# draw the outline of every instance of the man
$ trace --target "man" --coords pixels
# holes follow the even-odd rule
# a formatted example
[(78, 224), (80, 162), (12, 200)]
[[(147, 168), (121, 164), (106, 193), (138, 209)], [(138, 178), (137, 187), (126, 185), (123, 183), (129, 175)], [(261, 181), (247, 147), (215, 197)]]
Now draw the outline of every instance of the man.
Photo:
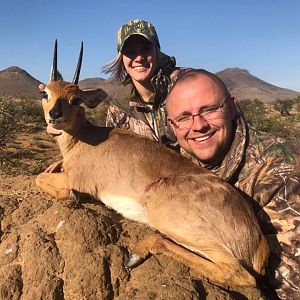
[(183, 155), (188, 157), (196, 163), (209, 169), (220, 177), (241, 190), (243, 194), (256, 202), (257, 213), (265, 233), (271, 245), (272, 255), (270, 259), (271, 263), (269, 276), (272, 286), (276, 288), (279, 296), (283, 299), (296, 299), (300, 294), (299, 233), (300, 209), (300, 179), (299, 164), (296, 168), (296, 156), (292, 152), (292, 148), (283, 139), (279, 139), (248, 127), (241, 112), (222, 81), (215, 75), (204, 70), (187, 69), (180, 71), (169, 93), (166, 103), (169, 123), (173, 130), (181, 149)]

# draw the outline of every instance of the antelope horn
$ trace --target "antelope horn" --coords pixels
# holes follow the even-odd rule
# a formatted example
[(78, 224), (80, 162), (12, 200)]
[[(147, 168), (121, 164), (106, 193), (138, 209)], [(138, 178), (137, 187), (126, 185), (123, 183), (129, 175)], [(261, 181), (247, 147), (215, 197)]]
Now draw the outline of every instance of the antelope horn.
[(81, 68), (83, 53), (83, 42), (81, 42), (80, 54), (79, 55), (77, 66), (73, 79), (72, 83), (74, 84), (78, 84)]
[(56, 38), (55, 43), (54, 49), (53, 62), (51, 74), (50, 80), (57, 81), (58, 77), (57, 64), (57, 40)]

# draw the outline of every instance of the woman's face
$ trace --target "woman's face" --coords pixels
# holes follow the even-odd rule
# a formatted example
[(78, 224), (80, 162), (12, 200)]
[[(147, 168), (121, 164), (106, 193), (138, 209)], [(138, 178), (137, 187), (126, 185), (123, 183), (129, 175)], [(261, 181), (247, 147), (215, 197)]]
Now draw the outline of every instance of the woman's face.
[(140, 35), (132, 35), (126, 42), (122, 51), (122, 57), (124, 66), (127, 72), (132, 79), (133, 83), (138, 82), (142, 84), (150, 82), (150, 80), (155, 73), (158, 65), (157, 60), (157, 52), (155, 46), (150, 43), (147, 39)]

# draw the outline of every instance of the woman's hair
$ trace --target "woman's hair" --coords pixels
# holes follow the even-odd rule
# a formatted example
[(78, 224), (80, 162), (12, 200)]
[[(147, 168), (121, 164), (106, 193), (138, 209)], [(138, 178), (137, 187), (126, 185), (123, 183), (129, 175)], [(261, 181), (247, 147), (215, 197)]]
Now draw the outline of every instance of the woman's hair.
[(122, 53), (120, 51), (118, 54), (113, 60), (106, 64), (102, 67), (102, 71), (106, 74), (111, 74), (110, 79), (117, 82), (124, 83), (128, 80), (130, 76), (128, 75), (123, 63), (122, 57)]
[[(130, 76), (127, 72), (124, 66), (122, 56), (122, 52), (119, 52), (118, 54), (113, 60), (106, 64), (102, 67), (102, 71), (106, 74), (110, 74), (110, 79), (114, 81), (116, 81), (120, 83), (125, 84), (129, 83), (131, 81), (131, 77)], [(157, 55), (158, 65), (160, 61), (160, 52), (158, 48), (154, 45), (150, 44), (154, 46), (156, 53), (157, 51)]]

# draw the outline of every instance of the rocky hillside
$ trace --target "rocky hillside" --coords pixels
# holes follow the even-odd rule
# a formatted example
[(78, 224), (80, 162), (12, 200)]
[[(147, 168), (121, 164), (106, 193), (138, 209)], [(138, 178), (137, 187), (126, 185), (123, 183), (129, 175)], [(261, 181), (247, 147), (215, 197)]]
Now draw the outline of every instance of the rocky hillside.
[[(239, 100), (244, 99), (254, 99), (256, 98), (264, 102), (271, 102), (277, 99), (286, 99), (293, 98), (300, 96), (300, 92), (295, 91), (278, 87), (260, 79), (251, 74), (248, 70), (237, 68), (229, 68), (216, 73), (225, 83), (228, 87), (230, 92)], [(0, 96), (5, 96), (9, 95), (19, 97), (29, 97), (40, 98), (40, 95), (38, 91), (38, 86), (40, 82), (25, 71), (20, 68), (14, 66), (6, 69), (0, 72)], [(98, 77), (100, 78), (87, 78), (80, 81), (79, 84), (83, 89), (89, 89), (98, 87), (103, 88), (111, 97), (120, 89), (120, 85), (108, 80)]]
[(113, 95), (114, 95), (121, 89), (121, 85), (118, 84), (109, 80), (106, 80), (102, 78), (87, 78), (80, 81), (79, 80), (79, 85), (82, 89), (86, 89), (101, 88), (105, 90), (109, 96), (110, 99)]
[(0, 72), (0, 96), (28, 97), (36, 98), (40, 98), (40, 94), (38, 90), (38, 86), (41, 82), (36, 79), (29, 74), (24, 70), (15, 66), (13, 66), (1, 71)]
[(274, 101), (278, 99), (284, 99), (295, 98), (300, 95), (300, 93), (295, 91), (283, 88), (278, 87), (260, 79), (251, 74), (248, 70), (244, 69), (236, 68), (229, 68), (224, 70), (217, 73), (216, 74), (224, 81), (232, 95), (236, 97), (237, 100), (246, 99), (258, 99), (264, 102), (270, 102)]

